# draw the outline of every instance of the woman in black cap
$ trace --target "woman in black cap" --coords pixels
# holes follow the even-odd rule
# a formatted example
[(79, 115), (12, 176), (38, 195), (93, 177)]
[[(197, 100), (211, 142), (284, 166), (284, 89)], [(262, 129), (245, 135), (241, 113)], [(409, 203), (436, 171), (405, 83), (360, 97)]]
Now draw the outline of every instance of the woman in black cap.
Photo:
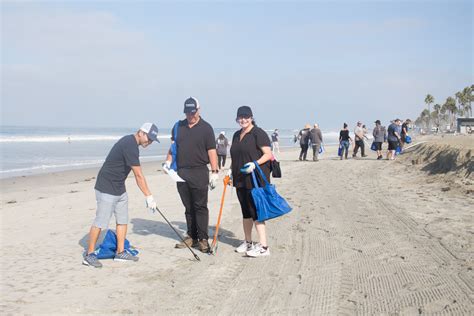
[[(233, 177), (232, 183), (236, 189), (238, 198), (241, 206), (243, 217), (243, 225), (245, 240), (235, 251), (239, 253), (245, 253), (249, 256), (254, 257), (266, 256), (270, 255), (266, 237), (265, 222), (258, 221), (256, 209), (251, 193), (253, 186), (251, 174), (255, 168), (254, 160), (258, 163), (268, 181), (270, 181), (270, 169), (269, 162), (272, 156), (270, 139), (264, 130), (256, 126), (253, 116), (251, 108), (247, 106), (242, 106), (238, 108), (236, 122), (242, 127), (233, 136), (230, 151), (232, 161), (231, 165), (231, 169)], [(252, 243), (252, 230), (254, 223), (259, 239), (259, 243)]]

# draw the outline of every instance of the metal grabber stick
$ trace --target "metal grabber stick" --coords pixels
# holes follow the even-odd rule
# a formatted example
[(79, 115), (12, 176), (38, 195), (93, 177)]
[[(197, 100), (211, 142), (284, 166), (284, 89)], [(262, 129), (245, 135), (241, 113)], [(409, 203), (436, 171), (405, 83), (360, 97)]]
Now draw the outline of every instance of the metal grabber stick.
[(174, 231), (191, 252), (196, 260), (199, 261), (200, 261), (200, 259), (196, 253), (190, 248), (188, 244), (186, 244), (183, 238), (179, 233), (171, 224), (161, 211), (158, 209), (160, 208), (156, 208), (157, 210), (160, 214), (165, 220), (168, 224)]

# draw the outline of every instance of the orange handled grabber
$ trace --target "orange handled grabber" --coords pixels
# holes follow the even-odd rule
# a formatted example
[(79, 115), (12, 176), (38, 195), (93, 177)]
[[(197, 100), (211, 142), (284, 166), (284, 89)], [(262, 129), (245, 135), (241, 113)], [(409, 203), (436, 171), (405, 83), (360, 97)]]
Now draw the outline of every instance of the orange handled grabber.
[(229, 176), (225, 176), (223, 181), (224, 183), (224, 187), (221, 200), (220, 209), (214, 235), (212, 243), (210, 249), (210, 253), (213, 254), (217, 252), (218, 236), (218, 232), (220, 224), (223, 209), (226, 190), (226, 189), (231, 180)]

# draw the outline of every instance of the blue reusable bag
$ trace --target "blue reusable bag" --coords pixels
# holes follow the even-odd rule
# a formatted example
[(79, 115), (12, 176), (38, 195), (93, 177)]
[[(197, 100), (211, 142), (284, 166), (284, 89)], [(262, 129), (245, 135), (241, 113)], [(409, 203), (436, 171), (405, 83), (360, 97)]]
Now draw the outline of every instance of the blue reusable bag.
[(287, 213), (291, 211), (292, 209), (285, 199), (279, 195), (276, 191), (275, 186), (269, 183), (268, 182), (264, 174), (256, 161), (254, 161), (256, 169), (261, 177), (264, 181), (265, 185), (261, 187), (259, 185), (256, 177), (255, 172), (256, 171), (252, 172), (252, 177), (254, 188), (250, 191), (257, 211), (257, 221), (262, 222), (274, 218), (278, 217)]
[(395, 149), (395, 154), (398, 155), (402, 153), (402, 150), (400, 146), (397, 146), (396, 151)]
[[(117, 239), (116, 235), (112, 230), (108, 230), (101, 245), (97, 248), (95, 252), (98, 259), (107, 259), (114, 258), (117, 248)], [(134, 256), (138, 255), (138, 250), (132, 248), (128, 240), (125, 238), (124, 246), (124, 250), (130, 254)]]
[(341, 144), (338, 149), (338, 156), (341, 157), (342, 157), (343, 147)]
[(410, 144), (412, 141), (411, 137), (407, 135), (405, 137), (405, 143)]
[(177, 148), (177, 140), (179, 124), (179, 122), (180, 121), (176, 122), (172, 130), (173, 132), (173, 138), (174, 140), (170, 148), (172, 159), (170, 169), (177, 171)]
[(323, 144), (322, 143), (319, 149), (319, 152), (317, 153), (322, 154), (326, 151), (325, 150)]
[(376, 151), (377, 151), (377, 147), (374, 141), (371, 146), (371, 150)]

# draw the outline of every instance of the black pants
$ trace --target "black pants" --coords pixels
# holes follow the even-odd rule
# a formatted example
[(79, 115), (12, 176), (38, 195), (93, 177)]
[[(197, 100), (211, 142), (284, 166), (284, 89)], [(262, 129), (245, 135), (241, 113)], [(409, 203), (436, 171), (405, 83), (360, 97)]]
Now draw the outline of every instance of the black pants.
[(226, 155), (218, 155), (218, 168), (220, 169), (224, 167), (226, 160)]
[(319, 151), (321, 146), (320, 144), (314, 144), (313, 146), (312, 144), (313, 154), (313, 159), (314, 161), (318, 160)]
[(365, 145), (363, 140), (356, 140), (355, 143), (353, 154), (353, 156), (356, 156), (358, 151), (359, 147), (361, 148), (361, 155), (364, 156), (365, 156)]
[(187, 226), (187, 235), (194, 239), (203, 239), (207, 240), (208, 238), (209, 211), (207, 206), (208, 200), (208, 190), (207, 186), (204, 188), (193, 188), (189, 186), (187, 182), (177, 182), (177, 188), (183, 204), (185, 208), (185, 214)]
[(300, 144), (301, 150), (299, 157), (299, 160), (306, 160), (307, 154), (307, 153), (309, 146), (308, 144)]

